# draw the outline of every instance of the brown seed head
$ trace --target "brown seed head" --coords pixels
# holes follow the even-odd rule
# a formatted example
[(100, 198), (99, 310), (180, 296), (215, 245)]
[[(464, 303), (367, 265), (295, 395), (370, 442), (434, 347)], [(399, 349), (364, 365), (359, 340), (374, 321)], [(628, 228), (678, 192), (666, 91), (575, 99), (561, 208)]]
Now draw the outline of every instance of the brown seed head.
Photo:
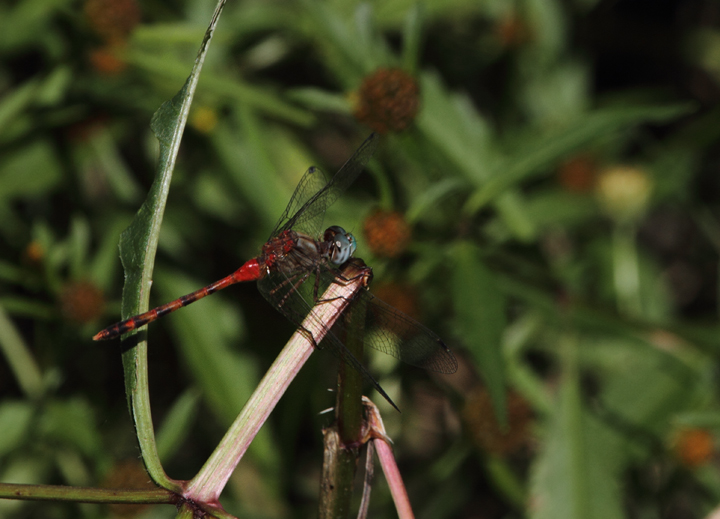
[(65, 318), (74, 322), (84, 324), (95, 320), (102, 316), (105, 306), (105, 301), (103, 293), (97, 286), (90, 282), (84, 281), (72, 282), (65, 285), (62, 290), (59, 298), (62, 314)]
[(512, 392), (508, 393), (507, 402), (508, 424), (507, 429), (502, 428), (496, 418), (495, 411), (488, 391), (484, 388), (477, 388), (468, 395), (462, 414), (468, 432), (471, 438), (476, 444), (489, 453), (501, 456), (505, 456), (515, 454), (530, 443), (530, 429), (532, 418), (532, 411), (528, 403), (519, 394)]
[(382, 68), (365, 78), (359, 90), (357, 98), (357, 104), (354, 114), (358, 121), (370, 127), (375, 131), (382, 134), (401, 131), (408, 127), (415, 117), (419, 107), (419, 87), (415, 78), (404, 71), (396, 68)]
[[(396, 282), (391, 282), (372, 287), (372, 293), (377, 297), (404, 314), (417, 321), (421, 320), (417, 291), (413, 286)], [(393, 332), (402, 336), (407, 334), (414, 333), (412, 323), (402, 320), (398, 320), (393, 323)]]
[(499, 20), (495, 27), (495, 34), (500, 44), (506, 48), (512, 48), (519, 47), (531, 40), (531, 29), (525, 21), (515, 13), (511, 13), (500, 20)]
[(127, 63), (118, 56), (119, 45), (107, 45), (94, 50), (90, 53), (89, 60), (94, 70), (104, 76), (114, 76), (124, 71), (127, 67)]
[(378, 209), (369, 215), (365, 220), (363, 227), (363, 233), (366, 243), (374, 255), (381, 257), (386, 257), (391, 258), (399, 256), (406, 250), (411, 238), (412, 231), (403, 214), (396, 211), (387, 211)]
[(570, 192), (583, 193), (591, 191), (595, 184), (597, 173), (596, 165), (592, 157), (583, 154), (579, 154), (571, 158), (563, 163), (558, 170), (557, 175), (558, 183), (566, 190)]
[(416, 320), (420, 319), (418, 307), (418, 295), (416, 289), (412, 286), (396, 282), (391, 282), (379, 285), (372, 290), (373, 294), (401, 312)]
[(689, 468), (695, 468), (709, 461), (714, 452), (714, 443), (712, 435), (708, 430), (699, 428), (687, 428), (678, 432), (673, 444), (673, 451), (681, 463)]
[(139, 23), (141, 15), (139, 5), (137, 0), (87, 0), (84, 7), (85, 14), (92, 28), (96, 34), (106, 41), (113, 43), (126, 40), (128, 36)]
[(45, 257), (45, 252), (44, 248), (39, 241), (36, 240), (29, 243), (26, 247), (23, 253), (23, 258), (27, 263), (31, 265), (36, 266), (40, 265)]

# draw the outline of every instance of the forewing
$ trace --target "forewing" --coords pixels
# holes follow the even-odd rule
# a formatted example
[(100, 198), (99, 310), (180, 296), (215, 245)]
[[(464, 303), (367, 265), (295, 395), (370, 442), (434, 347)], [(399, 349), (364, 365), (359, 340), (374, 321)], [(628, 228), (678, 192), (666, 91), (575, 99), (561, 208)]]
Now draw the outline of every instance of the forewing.
[(325, 207), (326, 208), (336, 201), (339, 196), (353, 183), (365, 167), (376, 150), (379, 142), (379, 137), (376, 133), (372, 133), (338, 171), (333, 177), (329, 184), (325, 188), (322, 193), (318, 193), (317, 200), (322, 199)]
[[(292, 227), (311, 236), (318, 236), (321, 230), (325, 210), (320, 211), (316, 210), (314, 212), (308, 203), (311, 198), (323, 190), (323, 188), (329, 184), (329, 179), (321, 170), (313, 166), (308, 169), (299, 182), (285, 210), (278, 221), (269, 238), (271, 238)], [(297, 228), (295, 224), (299, 220), (302, 215), (304, 224), (304, 228)], [(304, 211), (300, 210), (307, 205)]]
[(287, 229), (293, 229), (316, 237), (320, 234), (324, 215), (328, 207), (336, 201), (339, 197), (357, 178), (376, 150), (379, 140), (378, 134), (372, 133), (332, 178), (328, 181), (323, 173), (317, 168), (310, 168), (302, 178), (281, 218), (270, 237), (274, 236)]

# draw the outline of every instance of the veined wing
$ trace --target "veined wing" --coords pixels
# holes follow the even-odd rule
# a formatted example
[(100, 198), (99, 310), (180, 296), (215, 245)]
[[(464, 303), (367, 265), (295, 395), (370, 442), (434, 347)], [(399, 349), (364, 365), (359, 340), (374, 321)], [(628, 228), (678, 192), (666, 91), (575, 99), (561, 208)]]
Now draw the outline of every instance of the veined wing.
[(452, 352), (436, 334), (415, 320), (366, 291), (360, 293), (358, 297), (364, 300), (357, 303), (366, 305), (365, 345), (393, 356), (408, 364), (436, 372), (449, 374), (457, 372), (458, 363)]
[[(316, 297), (320, 297), (336, 277), (332, 271), (326, 270), (318, 282), (315, 274), (298, 269), (296, 272), (284, 272), (277, 270), (272, 271), (266, 276), (258, 281), (258, 289), (267, 301), (294, 324), (299, 327), (310, 312)], [(326, 330), (326, 335), (317, 347), (328, 350), (336, 356), (340, 361), (348, 364), (359, 373), (394, 407), (398, 409), (392, 400), (362, 364), (346, 347), (336, 334), (345, 337), (342, 315), (330, 330)]]
[(316, 237), (321, 234), (323, 219), (327, 208), (334, 203), (345, 190), (354, 182), (374, 153), (379, 142), (379, 135), (372, 133), (329, 181), (322, 171), (312, 166), (303, 176), (271, 235), (272, 238), (284, 230), (293, 229)]

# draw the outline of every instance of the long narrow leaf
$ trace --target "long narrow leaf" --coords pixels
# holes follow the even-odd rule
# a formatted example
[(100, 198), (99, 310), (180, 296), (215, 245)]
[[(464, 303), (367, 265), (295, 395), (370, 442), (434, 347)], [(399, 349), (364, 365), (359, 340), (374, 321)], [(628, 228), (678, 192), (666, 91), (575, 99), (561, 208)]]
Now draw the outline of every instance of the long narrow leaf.
[[(159, 234), (173, 171), (181, 140), (200, 73), (214, 31), (226, 0), (220, 0), (206, 33), (191, 73), (183, 86), (173, 99), (164, 103), (153, 117), (151, 126), (160, 144), (160, 154), (156, 178), (145, 201), (130, 226), (122, 234), (120, 242), (120, 256), (125, 271), (126, 281), (123, 292), (122, 317), (126, 318), (147, 310), (153, 269)], [(147, 344), (142, 335), (135, 345), (124, 352), (123, 357), (127, 395), (144, 462), (153, 480), (161, 486), (176, 491), (180, 491), (179, 484), (168, 477), (164, 472), (157, 453), (149, 401), (147, 358)]]

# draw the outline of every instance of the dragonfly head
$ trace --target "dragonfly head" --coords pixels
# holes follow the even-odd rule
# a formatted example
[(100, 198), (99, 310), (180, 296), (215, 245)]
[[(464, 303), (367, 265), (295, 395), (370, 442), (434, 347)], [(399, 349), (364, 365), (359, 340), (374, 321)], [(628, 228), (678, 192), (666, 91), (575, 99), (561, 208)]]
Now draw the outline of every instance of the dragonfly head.
[(336, 265), (341, 265), (352, 257), (356, 249), (356, 241), (352, 234), (346, 232), (342, 227), (336, 226), (332, 226), (327, 229), (324, 234), (324, 239), (329, 245), (329, 257), (331, 262)]

